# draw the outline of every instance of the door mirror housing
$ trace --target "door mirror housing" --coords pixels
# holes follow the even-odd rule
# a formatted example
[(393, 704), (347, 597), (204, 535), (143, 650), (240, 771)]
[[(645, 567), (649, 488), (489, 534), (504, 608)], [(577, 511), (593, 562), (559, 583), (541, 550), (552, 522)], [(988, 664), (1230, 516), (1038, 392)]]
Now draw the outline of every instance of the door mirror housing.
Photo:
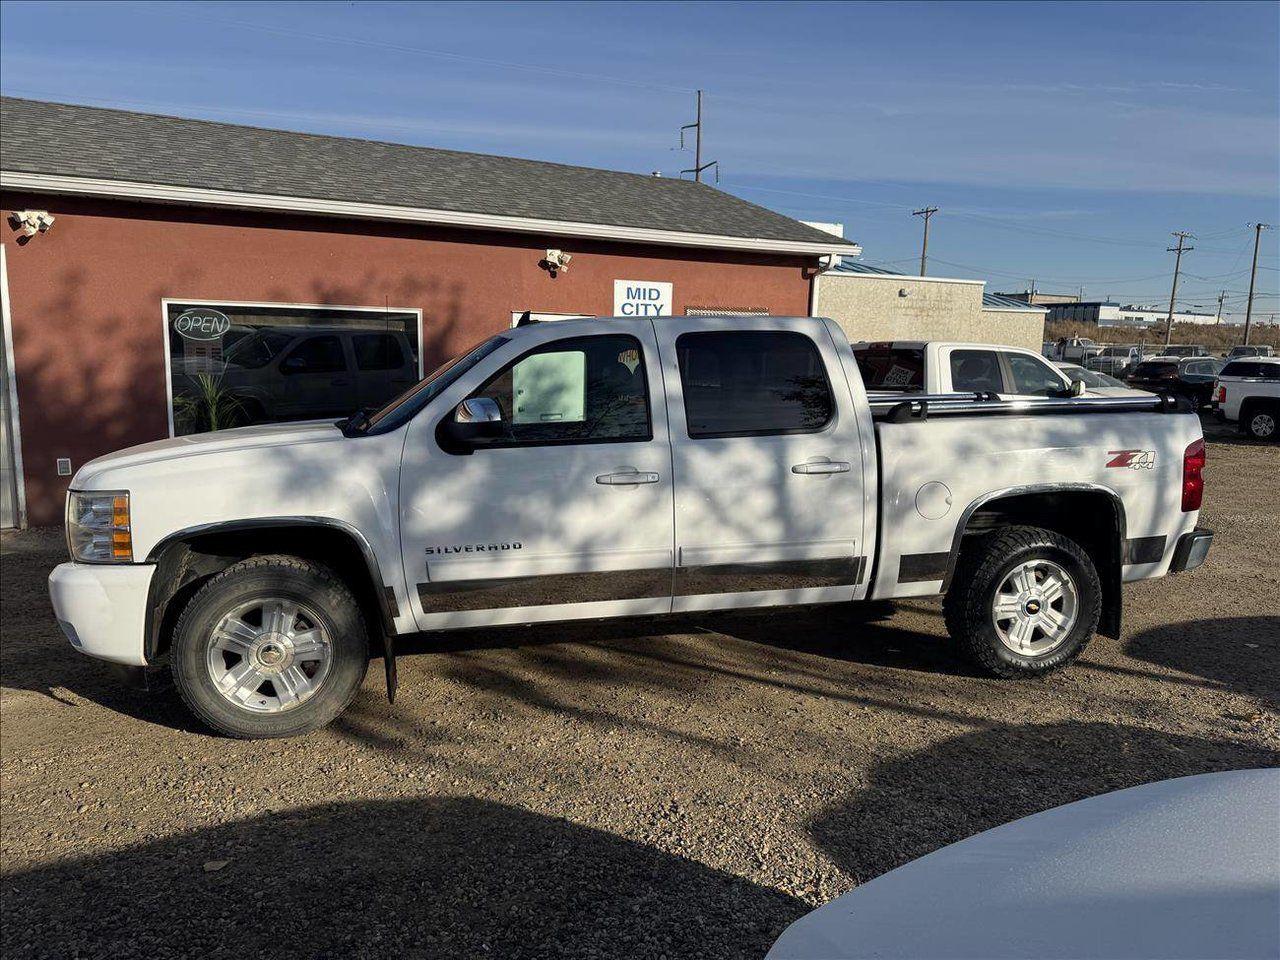
[(501, 410), (496, 401), (488, 397), (475, 397), (465, 400), (455, 408), (453, 415), (441, 422), (437, 432), (438, 442), (446, 452), (462, 455), (470, 454), (473, 450), (505, 435), (505, 427)]
[(496, 401), (488, 397), (476, 397), (465, 400), (455, 409), (454, 422), (458, 424), (469, 424), (502, 423), (501, 409)]
[(306, 358), (295, 355), (285, 359), (281, 365), (282, 372), (287, 373), (296, 373), (305, 372), (308, 366)]
[(1086, 391), (1086, 385), (1084, 380), (1076, 379), (1071, 382), (1068, 393), (1070, 397), (1079, 397), (1084, 395)]

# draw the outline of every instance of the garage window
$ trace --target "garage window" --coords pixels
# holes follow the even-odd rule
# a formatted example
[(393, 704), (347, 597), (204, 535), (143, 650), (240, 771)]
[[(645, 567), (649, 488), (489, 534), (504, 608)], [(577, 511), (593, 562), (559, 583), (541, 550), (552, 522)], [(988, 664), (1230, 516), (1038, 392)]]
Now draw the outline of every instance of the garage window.
[(420, 380), (419, 342), (420, 316), (416, 310), (177, 301), (163, 302), (168, 347), (171, 430), (177, 436), (257, 423), (344, 417), (364, 408), (378, 408)]

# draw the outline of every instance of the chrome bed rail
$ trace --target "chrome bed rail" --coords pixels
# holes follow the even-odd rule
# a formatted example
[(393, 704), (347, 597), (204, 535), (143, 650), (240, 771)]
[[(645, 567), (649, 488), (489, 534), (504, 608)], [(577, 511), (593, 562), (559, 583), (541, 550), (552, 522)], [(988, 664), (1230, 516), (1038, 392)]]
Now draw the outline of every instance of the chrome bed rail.
[(891, 422), (904, 422), (938, 416), (1082, 414), (1129, 412), (1193, 413), (1190, 404), (1169, 394), (1153, 395), (1149, 397), (1119, 397), (1097, 396), (1002, 399), (996, 394), (970, 393), (903, 395), (872, 394), (868, 397), (873, 419)]

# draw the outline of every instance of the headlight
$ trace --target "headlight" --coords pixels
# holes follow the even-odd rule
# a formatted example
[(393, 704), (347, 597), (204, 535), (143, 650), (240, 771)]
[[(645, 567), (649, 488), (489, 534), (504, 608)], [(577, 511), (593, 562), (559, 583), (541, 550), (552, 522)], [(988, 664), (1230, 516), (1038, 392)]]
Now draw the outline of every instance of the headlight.
[(109, 492), (86, 492), (70, 491), (68, 495), (66, 524), (69, 550), (73, 560), (94, 563), (127, 563), (133, 560), (131, 534), (129, 494), (123, 491)]

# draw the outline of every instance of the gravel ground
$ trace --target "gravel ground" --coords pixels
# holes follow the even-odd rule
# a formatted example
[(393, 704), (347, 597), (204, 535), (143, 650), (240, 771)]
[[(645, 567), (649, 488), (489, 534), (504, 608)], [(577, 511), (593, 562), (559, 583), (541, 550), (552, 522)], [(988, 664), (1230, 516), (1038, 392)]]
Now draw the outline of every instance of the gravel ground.
[(402, 660), (399, 702), (387, 705), (378, 663), (348, 715), (325, 731), (287, 742), (236, 742), (212, 736), (188, 720), (172, 691), (132, 693), (63, 641), (49, 612), (44, 578), (64, 552), (60, 532), (5, 534), (1, 551), (3, 955), (53, 957), (758, 957), (786, 925), (814, 906), (928, 851), (1020, 816), (1108, 790), (1186, 774), (1280, 763), (1280, 451), (1214, 432), (1203, 521), (1218, 532), (1209, 565), (1191, 574), (1133, 586), (1127, 591), (1125, 641), (1096, 640), (1073, 668), (1042, 681), (1009, 683), (976, 677), (948, 650), (937, 603), (907, 602), (887, 609), (704, 616), (662, 623), (586, 624), (418, 639)]

